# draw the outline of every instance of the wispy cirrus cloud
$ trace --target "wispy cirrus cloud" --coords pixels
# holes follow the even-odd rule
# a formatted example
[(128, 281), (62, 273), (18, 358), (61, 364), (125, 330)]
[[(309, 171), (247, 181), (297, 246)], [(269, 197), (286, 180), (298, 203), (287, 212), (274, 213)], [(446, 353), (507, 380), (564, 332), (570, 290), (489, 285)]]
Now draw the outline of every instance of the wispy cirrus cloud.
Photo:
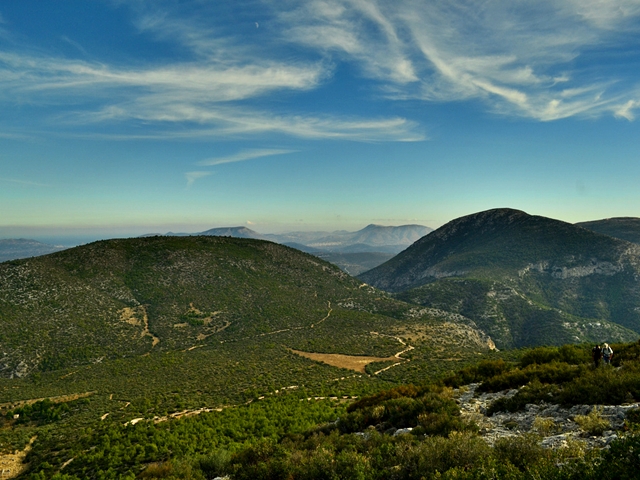
[(285, 38), (316, 48), (336, 52), (357, 62), (365, 74), (380, 82), (379, 87), (391, 98), (442, 102), (481, 99), (494, 111), (506, 115), (527, 117), (545, 121), (574, 116), (596, 116), (608, 113), (631, 119), (640, 99), (636, 76), (611, 68), (610, 64), (597, 65), (604, 60), (590, 57), (594, 48), (638, 49), (640, 2), (636, 0), (613, 2), (598, 0), (524, 0), (520, 2), (465, 0), (446, 2), (359, 0), (309, 0), (281, 14)]
[[(630, 68), (610, 68), (612, 60), (602, 53), (611, 48), (619, 51), (638, 49), (640, 0), (521, 0), (516, 5), (506, 0), (454, 0), (446, 2), (359, 0), (262, 0), (270, 8), (268, 21), (259, 23), (267, 35), (248, 39), (207, 11), (210, 4), (195, 2), (189, 12), (172, 2), (142, 1), (115, 3), (131, 7), (132, 19), (141, 35), (179, 47), (185, 55), (117, 62), (91, 58), (83, 46), (66, 36), (63, 41), (76, 47), (81, 59), (45, 54), (43, 49), (21, 49), (10, 41), (12, 50), (0, 50), (0, 102), (47, 108), (49, 123), (59, 132), (120, 138), (180, 138), (246, 136), (274, 133), (310, 139), (341, 139), (361, 141), (413, 141), (427, 139), (419, 124), (400, 115), (386, 114), (374, 117), (355, 111), (316, 109), (317, 103), (304, 101), (304, 95), (332, 83), (334, 73), (341, 64), (349, 64), (367, 82), (363, 90), (376, 93), (370, 98), (422, 102), (480, 101), (496, 114), (548, 121), (570, 117), (594, 117), (607, 114), (633, 121), (640, 106), (640, 82)], [(101, 126), (110, 125), (109, 134)]]
[(258, 158), (276, 155), (293, 153), (297, 150), (283, 149), (251, 149), (229, 156), (212, 158), (198, 162), (197, 164), (203, 166), (211, 166), (229, 163), (241, 162)]
[[(333, 68), (332, 63), (321, 59), (285, 58), (256, 54), (250, 46), (231, 36), (226, 37), (200, 19), (175, 15), (166, 10), (145, 7), (140, 9), (136, 24), (142, 33), (179, 43), (190, 52), (183, 61), (159, 61), (154, 64), (115, 65), (103, 62), (12, 52), (0, 52), (0, 100), (58, 107), (55, 119), (56, 127), (80, 125), (85, 127), (107, 123), (126, 126), (126, 132), (94, 133), (119, 138), (169, 138), (220, 137), (224, 135), (252, 135), (269, 132), (308, 138), (341, 138), (353, 140), (418, 140), (425, 137), (415, 130), (416, 123), (395, 118), (377, 119), (339, 114), (294, 113), (286, 107), (275, 110), (256, 108), (254, 101), (284, 92), (303, 92), (315, 89), (329, 78)], [(137, 121), (140, 128), (129, 128), (132, 120)], [(76, 46), (86, 58), (86, 52), (80, 44)], [(65, 43), (76, 43), (66, 38)]]
[(32, 181), (22, 180), (11, 178), (6, 178), (0, 177), (0, 182), (10, 183), (28, 186), (45, 187), (50, 187), (50, 185)]

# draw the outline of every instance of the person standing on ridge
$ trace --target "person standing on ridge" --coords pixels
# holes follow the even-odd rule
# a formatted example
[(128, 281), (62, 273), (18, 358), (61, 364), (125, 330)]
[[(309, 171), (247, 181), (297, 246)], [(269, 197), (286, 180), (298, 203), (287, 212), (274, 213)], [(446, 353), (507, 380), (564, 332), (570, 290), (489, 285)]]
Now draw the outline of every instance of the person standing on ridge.
[(600, 364), (601, 356), (602, 358), (602, 350), (600, 346), (601, 345), (596, 345), (592, 350), (592, 356), (595, 366), (595, 368), (598, 368)]
[(602, 351), (602, 354), (605, 365), (609, 365), (613, 356), (613, 351), (610, 346), (606, 343), (604, 343)]

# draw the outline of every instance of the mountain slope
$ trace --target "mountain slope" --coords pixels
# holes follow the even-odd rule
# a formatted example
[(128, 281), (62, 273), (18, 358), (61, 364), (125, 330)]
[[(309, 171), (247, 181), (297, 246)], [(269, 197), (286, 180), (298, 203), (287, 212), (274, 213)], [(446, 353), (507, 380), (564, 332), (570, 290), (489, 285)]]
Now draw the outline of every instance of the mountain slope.
[(577, 223), (575, 225), (582, 227), (589, 230), (631, 242), (640, 244), (640, 218), (630, 217), (618, 217), (600, 220)]
[(188, 237), (155, 237), (102, 241), (42, 257), (0, 264), (0, 376), (23, 376), (34, 370), (49, 370), (156, 351), (180, 349), (263, 338), (266, 343), (275, 333), (288, 335), (287, 348), (308, 349), (326, 353), (345, 353), (386, 357), (397, 352), (398, 341), (392, 336), (371, 335), (372, 331), (390, 333), (394, 330), (425, 319), (404, 319), (411, 306), (384, 296), (318, 258), (290, 248), (264, 241), (210, 236)]
[[(428, 227), (419, 225), (385, 226), (371, 224), (357, 232), (347, 232), (339, 231), (322, 237), (307, 241), (308, 246), (320, 248), (324, 250), (339, 252), (375, 251), (391, 253), (397, 253), (433, 230)], [(357, 249), (352, 248), (358, 245)]]
[[(499, 347), (559, 343), (573, 337), (574, 341), (600, 338), (601, 334), (584, 326), (598, 321), (614, 323), (640, 333), (640, 248), (636, 245), (586, 230), (567, 223), (510, 209), (495, 209), (456, 219), (418, 241), (406, 250), (381, 266), (358, 276), (367, 283), (392, 292), (402, 292), (401, 298), (469, 316), (494, 339)], [(633, 334), (608, 323), (603, 323), (617, 340)], [(474, 308), (463, 307), (473, 296), (477, 297)], [(468, 282), (454, 282), (457, 277)]]

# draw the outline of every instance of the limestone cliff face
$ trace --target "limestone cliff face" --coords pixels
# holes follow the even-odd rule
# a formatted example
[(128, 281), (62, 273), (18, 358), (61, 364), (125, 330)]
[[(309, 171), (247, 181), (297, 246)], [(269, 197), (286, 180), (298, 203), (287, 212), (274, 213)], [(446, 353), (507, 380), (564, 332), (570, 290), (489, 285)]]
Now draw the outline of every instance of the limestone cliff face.
[(364, 281), (376, 287), (395, 293), (405, 300), (448, 311), (458, 312), (474, 320), (501, 347), (534, 345), (540, 342), (586, 341), (602, 333), (586, 327), (567, 329), (561, 325), (589, 325), (595, 320), (611, 322), (608, 332), (617, 339), (633, 339), (631, 330), (640, 333), (640, 246), (563, 222), (510, 209), (495, 209), (459, 218), (422, 238), (406, 250), (382, 265), (358, 276)]

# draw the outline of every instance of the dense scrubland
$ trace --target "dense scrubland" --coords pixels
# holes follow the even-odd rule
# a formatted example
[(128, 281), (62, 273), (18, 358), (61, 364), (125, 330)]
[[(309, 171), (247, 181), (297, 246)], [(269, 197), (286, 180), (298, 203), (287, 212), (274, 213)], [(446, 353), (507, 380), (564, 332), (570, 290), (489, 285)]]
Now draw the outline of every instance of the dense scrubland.
[[(3, 451), (21, 449), (36, 436), (26, 457), (28, 468), (20, 478), (183, 478), (204, 479), (227, 475), (232, 479), (303, 479), (540, 478), (634, 478), (639, 461), (633, 449), (640, 448), (640, 411), (632, 408), (627, 413), (623, 429), (606, 450), (592, 449), (578, 437), (563, 448), (553, 449), (540, 447), (540, 430), (528, 432), (487, 443), (478, 424), (460, 413), (459, 394), (469, 383), (479, 383), (478, 393), (517, 388), (517, 394), (493, 402), (487, 414), (525, 409), (529, 404), (606, 405), (640, 401), (640, 343), (612, 345), (616, 353), (613, 365), (593, 368), (588, 345), (541, 347), (488, 358), (416, 385), (396, 385), (367, 377), (324, 383), (322, 396), (314, 385), (285, 388), (215, 409), (207, 408), (198, 391), (146, 391), (131, 404), (100, 392), (72, 401), (41, 400), (30, 404), (3, 406), (0, 437)], [(606, 428), (596, 411), (580, 425), (585, 439), (602, 434)]]
[[(13, 462), (11, 476), (60, 479), (171, 478), (213, 479), (222, 475), (234, 479), (634, 478), (640, 462), (632, 450), (640, 447), (640, 412), (625, 406), (623, 423), (612, 424), (596, 406), (640, 402), (640, 343), (615, 343), (614, 365), (595, 369), (590, 358), (591, 345), (584, 344), (497, 351), (484, 331), (494, 332), (508, 344), (576, 342), (597, 338), (624, 340), (638, 335), (612, 322), (579, 316), (579, 298), (585, 292), (598, 296), (608, 316), (615, 314), (610, 305), (632, 305), (623, 295), (631, 284), (621, 275), (611, 284), (581, 281), (581, 290), (560, 290), (561, 281), (541, 268), (522, 280), (543, 289), (523, 297), (515, 288), (488, 277), (443, 279), (394, 296), (366, 285), (316, 257), (269, 242), (215, 237), (154, 237), (101, 242), (39, 258), (0, 264), (0, 374), (0, 462)], [(486, 417), (537, 411), (550, 405), (581, 410), (570, 418), (574, 433), (560, 448), (549, 448), (542, 438), (558, 427), (549, 417), (536, 418), (527, 429), (512, 421), (510, 437), (489, 437)], [(377, 357), (362, 370), (306, 358), (302, 353), (349, 355), (351, 359)], [(470, 415), (463, 397), (495, 395), (478, 416)], [(544, 303), (555, 294), (574, 314)]]
[[(416, 314), (414, 306), (398, 300), (347, 275), (334, 265), (294, 249), (264, 241), (216, 237), (152, 237), (148, 238), (102, 241), (43, 257), (0, 263), (0, 376), (16, 377), (143, 355), (152, 352), (198, 348), (221, 349), (223, 345), (256, 339), (301, 350), (386, 357), (399, 351), (393, 337), (398, 329), (419, 329), (439, 322), (426, 314)], [(467, 345), (480, 352), (487, 347)]]

